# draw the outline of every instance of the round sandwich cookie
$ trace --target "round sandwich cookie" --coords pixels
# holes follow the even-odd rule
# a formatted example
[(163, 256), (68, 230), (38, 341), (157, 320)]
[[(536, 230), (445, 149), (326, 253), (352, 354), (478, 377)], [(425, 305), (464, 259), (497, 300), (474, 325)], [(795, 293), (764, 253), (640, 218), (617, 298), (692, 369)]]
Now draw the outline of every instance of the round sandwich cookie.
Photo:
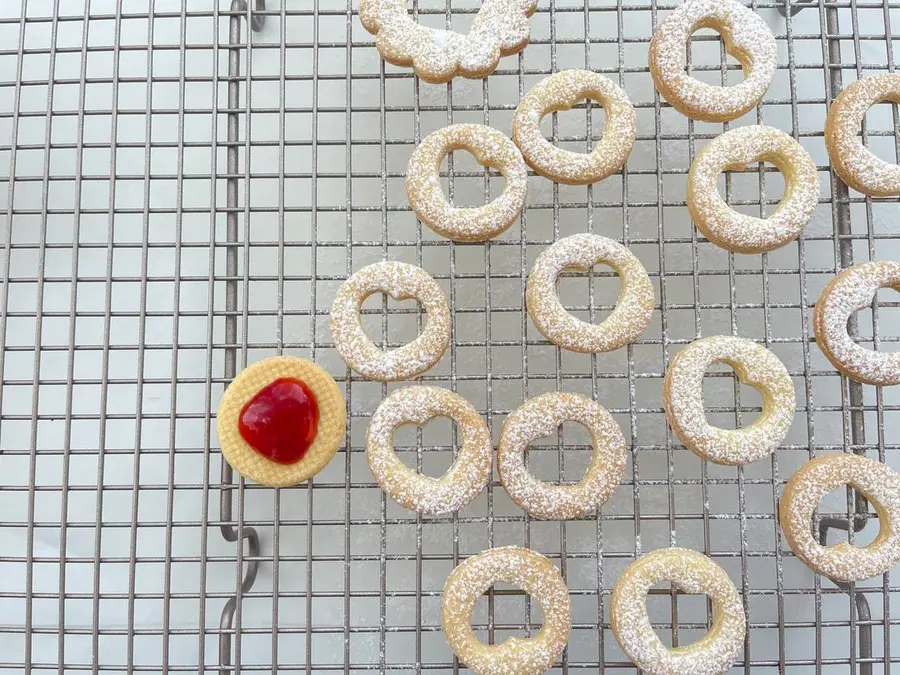
[(276, 356), (250, 365), (240, 373), (225, 390), (218, 408), (216, 426), (222, 453), (228, 463), (243, 476), (260, 484), (276, 487), (296, 485), (318, 473), (333, 457), (344, 437), (347, 421), (345, 400), (338, 386), (330, 374), (312, 361), (292, 356)]

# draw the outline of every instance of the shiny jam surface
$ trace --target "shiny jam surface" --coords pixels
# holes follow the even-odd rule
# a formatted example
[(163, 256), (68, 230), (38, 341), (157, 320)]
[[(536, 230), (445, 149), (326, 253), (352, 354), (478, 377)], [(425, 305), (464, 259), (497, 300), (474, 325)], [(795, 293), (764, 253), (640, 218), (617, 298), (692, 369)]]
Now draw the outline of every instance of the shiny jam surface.
[(261, 390), (244, 406), (239, 418), (239, 432), (243, 439), (259, 453), (268, 459), (281, 464), (291, 464), (301, 460), (315, 439), (319, 417), (318, 405), (314, 394), (303, 382), (292, 378), (282, 378), (274, 381)]

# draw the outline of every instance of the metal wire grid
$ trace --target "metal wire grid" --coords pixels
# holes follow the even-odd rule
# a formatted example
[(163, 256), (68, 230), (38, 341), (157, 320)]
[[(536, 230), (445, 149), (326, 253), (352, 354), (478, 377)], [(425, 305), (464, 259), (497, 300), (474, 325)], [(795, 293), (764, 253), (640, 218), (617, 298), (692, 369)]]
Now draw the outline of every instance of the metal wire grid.
[[(491, 545), (529, 544), (556, 559), (573, 594), (574, 626), (561, 671), (631, 667), (608, 631), (607, 597), (621, 569), (639, 554), (671, 543), (703, 550), (724, 566), (744, 594), (750, 637), (735, 671), (887, 672), (894, 661), (891, 576), (843, 589), (808, 573), (780, 539), (773, 514), (782, 483), (812, 452), (851, 451), (890, 461), (898, 446), (888, 441), (898, 410), (894, 392), (845, 385), (811, 344), (810, 309), (823, 284), (840, 268), (872, 257), (897, 258), (897, 203), (865, 201), (830, 178), (820, 135), (825, 106), (846, 81), (892, 64), (894, 3), (820, 2), (784, 21), (775, 3), (753, 3), (779, 37), (780, 70), (763, 106), (747, 117), (789, 130), (814, 154), (824, 184), (821, 212), (798, 243), (767, 256), (734, 258), (698, 238), (685, 215), (683, 186), (690, 156), (723, 127), (688, 122), (669, 109), (652, 90), (646, 68), (646, 42), (667, 5), (543, 2), (533, 20), (533, 44), (487, 80), (432, 87), (380, 61), (349, 2), (233, 3), (230, 10), (177, 2), (31, 1), (0, 6), (0, 153), (5, 175), (1, 423), (0, 669), (4, 671), (458, 671), (439, 631), (439, 594), (445, 576), (460, 559)], [(387, 257), (420, 263), (445, 286), (455, 314), (454, 345), (440, 366), (422, 378), (459, 390), (483, 412), (496, 433), (505, 415), (527, 397), (548, 389), (584, 390), (616, 414), (633, 446), (627, 480), (597, 519), (563, 524), (532, 522), (514, 507), (495, 481), (477, 502), (451, 518), (422, 520), (384, 499), (365, 466), (361, 439), (370, 413), (389, 388), (357, 378), (336, 358), (327, 329), (327, 309), (339, 281), (366, 262)], [(453, 121), (480, 121), (506, 130), (518, 99), (543, 73), (583, 66), (618, 77), (638, 107), (639, 141), (624, 173), (590, 188), (569, 188), (533, 178), (522, 224), (489, 245), (450, 245), (415, 224), (401, 190), (406, 157), (427, 131)], [(784, 358), (798, 387), (798, 416), (787, 443), (773, 459), (738, 471), (704, 464), (675, 443), (663, 420), (659, 391), (665, 362), (696, 335), (720, 332), (757, 338)], [(211, 423), (219, 393), (245, 363), (281, 351), (311, 356), (342, 377), (351, 425), (347, 445), (330, 466), (306, 486), (277, 491), (237, 482), (215, 449)], [(627, 350), (592, 358), (560, 352), (538, 338), (522, 309), (522, 283), (535, 253), (560, 236), (585, 229), (621, 238), (645, 262), (657, 287), (661, 311), (645, 336)], [(707, 630), (708, 608), (702, 599), (661, 591), (648, 605), (663, 640), (684, 644)], [(537, 629), (540, 612), (513, 590), (499, 587), (476, 612), (476, 626), (486, 640)], [(576, 479), (589, 453), (583, 436), (566, 426), (556, 439), (529, 452), (531, 469), (546, 479)], [(723, 182), (729, 202), (756, 214), (773, 208), (779, 195), (778, 175), (754, 168)], [(450, 426), (430, 425), (399, 439), (409, 461), (433, 474), (451, 459)], [(707, 378), (711, 419), (737, 425), (760, 408), (724, 371)], [(389, 345), (401, 344), (422, 324), (418, 310), (384, 300), (364, 313), (370, 332)], [(563, 278), (560, 293), (574, 312), (595, 321), (610, 309), (614, 280), (598, 272), (588, 282)], [(499, 182), (465, 157), (448, 160), (448, 193), (459, 202), (489, 198)], [(555, 117), (547, 131), (556, 143), (582, 149), (597, 139), (603, 122), (589, 110)], [(851, 525), (851, 540), (868, 540), (874, 530), (864, 503), (848, 494), (827, 503), (836, 514), (821, 529)], [(882, 348), (895, 341), (894, 303), (880, 302), (858, 325), (863, 340)], [(693, 72), (714, 82), (735, 77), (716, 41), (697, 39)], [(413, 6), (421, 20), (464, 29), (478, 5), (425, 5)], [(866, 136), (877, 151), (894, 160), (897, 118), (874, 111)]]

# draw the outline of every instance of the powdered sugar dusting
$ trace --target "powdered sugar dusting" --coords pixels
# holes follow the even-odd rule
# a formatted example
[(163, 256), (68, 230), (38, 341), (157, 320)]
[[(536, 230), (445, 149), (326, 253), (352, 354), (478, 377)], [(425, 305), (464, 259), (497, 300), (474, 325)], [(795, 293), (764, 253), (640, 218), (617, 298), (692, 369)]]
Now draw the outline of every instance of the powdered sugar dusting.
[[(557, 182), (578, 185), (594, 183), (605, 178), (622, 167), (633, 147), (636, 134), (636, 118), (633, 106), (625, 91), (609, 78), (587, 70), (566, 70), (549, 76), (538, 83), (521, 99), (514, 118), (513, 137), (528, 164), (538, 173)], [(544, 115), (554, 111), (565, 110), (586, 99), (595, 100), (603, 106), (607, 119), (603, 137), (590, 153), (578, 153), (555, 147), (543, 135), (538, 124)]]
[[(629, 658), (640, 668), (652, 675), (719, 675), (728, 670), (744, 642), (746, 634), (746, 616), (736, 588), (723, 569), (708, 557), (692, 550), (680, 548), (670, 548), (652, 551), (630, 564), (624, 571), (614, 586), (610, 610), (611, 625), (614, 636)], [(650, 623), (646, 606), (647, 595), (652, 586), (666, 580), (687, 593), (703, 593), (711, 597), (713, 609), (713, 625), (706, 637), (685, 647), (667, 648), (660, 640)]]
[[(332, 338), (336, 348), (347, 365), (370, 379), (389, 381), (409, 379), (427, 370), (439, 361), (449, 345), (451, 334), (451, 317), (445, 296), (434, 279), (419, 267), (401, 262), (384, 261), (370, 265), (356, 272), (341, 285), (332, 304), (330, 319)], [(364, 332), (360, 323), (359, 312), (364, 299), (376, 292), (383, 292), (397, 300), (416, 299), (425, 307), (428, 318), (421, 334), (412, 342), (392, 351), (385, 351), (377, 347)]]
[[(673, 11), (656, 29), (651, 40), (649, 56), (651, 73), (656, 87), (669, 104), (683, 114), (693, 119), (714, 122), (722, 122), (736, 119), (757, 105), (762, 99), (773, 77), (776, 67), (776, 42), (771, 30), (759, 16), (735, 0), (688, 0)], [(701, 28), (712, 28), (721, 34), (727, 52), (739, 60), (743, 67), (745, 79), (739, 84), (725, 87), (708, 84), (689, 76), (686, 72), (686, 47), (692, 33)]]
[[(863, 580), (886, 572), (900, 561), (900, 476), (883, 463), (853, 454), (833, 454), (816, 458), (801, 466), (787, 482), (779, 503), (779, 521), (791, 549), (812, 570), (836, 580), (846, 582)], [(849, 485), (863, 494), (875, 508), (879, 516), (880, 530), (874, 541), (867, 546), (859, 547), (843, 542), (830, 546), (822, 546), (813, 535), (810, 525), (813, 514), (824, 495), (843, 485)]]
[[(737, 465), (759, 460), (775, 451), (787, 434), (795, 413), (795, 393), (792, 381), (783, 363), (770, 351), (748, 339), (729, 336), (712, 336), (697, 340), (688, 345), (675, 357), (666, 370), (664, 381), (664, 406), (669, 423), (683, 444), (701, 457), (720, 464)], [(702, 383), (705, 371), (715, 362), (725, 362), (733, 368), (741, 382), (758, 388), (763, 395), (763, 410), (759, 417), (749, 426), (739, 429), (723, 429), (711, 426), (707, 421), (702, 395)]]
[[(458, 658), (476, 675), (540, 675), (558, 661), (568, 640), (570, 625), (570, 602), (567, 587), (559, 572), (549, 559), (527, 548), (509, 546), (489, 549), (464, 561), (454, 569), (445, 583), (442, 600), (442, 625), (451, 648)], [(498, 645), (483, 644), (473, 633), (471, 624), (475, 601), (498, 581), (506, 582), (521, 588), (539, 602), (544, 619), (541, 629), (537, 635), (527, 638), (510, 637)]]
[[(595, 514), (598, 508), (607, 501), (622, 479), (626, 466), (626, 443), (618, 424), (602, 406), (581, 394), (550, 392), (530, 399), (508, 416), (503, 426), (497, 450), (498, 471), (502, 483), (513, 501), (534, 517), (544, 519), (567, 520)], [(591, 462), (582, 480), (577, 485), (553, 485), (540, 481), (528, 472), (524, 462), (524, 452), (530, 443), (553, 433), (565, 421), (575, 421), (585, 426), (590, 432), (594, 447)]]
[(886, 162), (877, 157), (862, 144), (859, 134), (865, 115), (871, 106), (884, 101), (900, 103), (900, 73), (890, 73), (862, 78), (846, 87), (836, 98), (829, 109), (825, 129), (825, 139), (833, 169), (847, 185), (858, 191), (871, 196), (900, 196), (900, 166)]
[[(769, 127), (754, 125), (730, 130), (712, 140), (694, 159), (689, 173), (687, 202), (693, 221), (706, 237), (722, 248), (741, 253), (760, 253), (776, 249), (795, 239), (815, 214), (820, 191), (816, 166), (808, 152), (795, 140), (780, 130)], [(759, 218), (739, 213), (725, 203), (717, 189), (718, 174), (728, 170), (740, 170), (750, 163), (760, 161), (772, 162), (781, 172), (785, 180), (784, 196), (776, 211), (767, 218)]]
[[(499, 235), (515, 222), (525, 205), (527, 181), (527, 168), (519, 150), (509, 138), (497, 130), (478, 124), (455, 124), (438, 130), (428, 135), (412, 154), (407, 170), (406, 189), (410, 205), (420, 220), (435, 232), (455, 241), (484, 241)], [(439, 173), (442, 160), (451, 150), (464, 149), (470, 151), (481, 165), (495, 167), (501, 171), (506, 181), (505, 189), (498, 198), (479, 208), (455, 208), (448, 203), (441, 185)]]
[[(634, 341), (649, 325), (655, 302), (653, 287), (646, 271), (638, 259), (624, 246), (608, 238), (591, 234), (576, 234), (559, 240), (540, 254), (529, 274), (526, 286), (527, 309), (537, 329), (550, 341), (563, 348), (578, 352), (595, 353), (612, 351)], [(597, 263), (605, 263), (614, 268), (621, 278), (621, 291), (615, 307), (611, 314), (599, 324), (591, 324), (574, 317), (563, 307), (556, 289), (557, 277), (565, 270), (585, 271)]]
[(528, 44), (530, 33), (529, 18), (536, 10), (537, 0), (484, 0), (467, 35), (420, 25), (410, 15), (406, 0), (360, 0), (360, 18), (363, 25), (369, 32), (376, 35), (376, 46), (383, 59), (396, 65), (411, 66), (424, 81), (435, 83), (446, 82), (458, 74), (470, 78), (484, 78), (496, 68), (500, 57), (518, 52)]
[[(435, 386), (412, 386), (392, 392), (379, 406), (370, 421), (366, 439), (366, 456), (376, 481), (385, 492), (404, 507), (430, 515), (449, 513), (458, 510), (470, 502), (484, 489), (491, 477), (493, 446), (487, 425), (472, 405), (456, 393)], [(462, 443), (454, 463), (444, 475), (437, 479), (419, 474), (402, 463), (394, 452), (393, 435), (397, 428), (404, 424), (422, 424), (437, 416), (449, 417), (456, 423)]]
[(825, 355), (837, 369), (852, 379), (865, 383), (886, 386), (900, 383), (900, 352), (879, 352), (861, 347), (848, 335), (847, 324), (850, 315), (871, 304), (879, 288), (885, 287), (900, 291), (900, 263), (891, 261), (874, 261), (857, 265), (844, 270), (829, 282), (816, 304), (814, 314), (814, 327), (817, 343)]

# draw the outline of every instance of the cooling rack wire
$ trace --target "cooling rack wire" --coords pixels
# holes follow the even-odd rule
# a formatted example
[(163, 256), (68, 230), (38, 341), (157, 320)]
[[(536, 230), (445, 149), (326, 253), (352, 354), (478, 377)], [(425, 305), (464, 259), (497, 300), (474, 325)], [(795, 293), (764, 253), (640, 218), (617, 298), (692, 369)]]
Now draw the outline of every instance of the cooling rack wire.
[[(767, 256), (731, 256), (698, 237), (685, 213), (684, 190), (689, 159), (724, 126), (689, 122), (663, 103), (653, 89), (645, 59), (652, 30), (673, 4), (602, 0), (541, 2), (532, 22), (532, 44), (487, 79), (432, 86), (381, 62), (350, 0), (209, 3), (196, 0), (7, 0), (0, 4), (0, 159), (3, 280), (0, 331), (0, 672), (458, 672), (440, 631), (440, 588), (460, 559), (493, 545), (521, 543), (549, 555), (566, 577), (573, 601), (573, 630), (559, 672), (633, 670), (609, 632), (609, 592), (620, 571), (639, 554), (674, 543), (706, 552), (726, 569), (741, 591), (750, 632), (733, 672), (888, 673), (895, 661), (892, 575), (845, 587), (814, 576), (788, 551), (773, 518), (782, 483), (815, 452), (852, 451), (896, 465), (897, 394), (843, 381), (811, 343), (811, 305), (836, 270), (874, 257), (900, 259), (897, 201), (862, 199), (830, 175), (822, 137), (825, 107), (842, 87), (862, 75), (892, 68), (899, 3), (837, 0), (750, 3), (777, 34), (780, 68), (762, 106), (734, 124), (764, 122), (791, 133), (814, 155), (823, 187), (818, 213), (799, 241)], [(453, 517), (421, 519), (386, 500), (369, 473), (361, 445), (368, 417), (390, 388), (355, 377), (336, 356), (327, 327), (327, 311), (336, 288), (353, 270), (384, 257), (418, 263), (438, 279), (454, 308), (454, 344), (440, 365), (421, 379), (458, 390), (483, 413), (496, 434), (506, 414), (531, 395), (557, 389), (588, 393), (613, 412), (631, 442), (627, 479), (596, 519), (564, 523), (531, 522), (495, 482), (474, 503)], [(542, 75), (573, 66), (605, 72), (625, 87), (638, 109), (638, 141), (623, 173), (590, 187), (566, 187), (532, 176), (523, 221), (490, 244), (451, 244), (418, 225), (406, 204), (402, 178), (410, 151), (425, 134), (450, 122), (479, 121), (508, 132), (516, 102)], [(739, 469), (704, 464), (674, 441), (661, 413), (662, 374), (669, 359), (697, 335), (738, 334), (761, 341), (787, 363), (798, 393), (798, 414), (784, 447), (769, 460)], [(227, 382), (247, 363), (282, 351), (314, 358), (334, 373), (346, 391), (351, 430), (335, 460), (309, 484), (277, 491), (239, 481), (221, 460), (212, 431), (215, 406)], [(562, 235), (594, 231), (624, 241), (650, 271), (660, 305), (649, 331), (629, 348), (594, 357), (561, 352), (540, 339), (523, 310), (523, 280), (537, 252)], [(706, 632), (709, 608), (703, 598), (662, 589), (649, 600), (649, 613), (664, 642), (684, 645)], [(540, 626), (539, 610), (511, 588), (497, 587), (478, 604), (474, 625), (483, 640), (533, 632)], [(528, 452), (531, 470), (546, 480), (577, 480), (589, 458), (588, 438), (566, 424), (560, 434)], [(842, 491), (823, 502), (819, 530), (830, 540), (871, 541), (878, 526), (863, 498)], [(705, 378), (705, 396), (712, 423), (736, 426), (758, 414), (760, 398), (723, 370)], [(772, 212), (783, 188), (779, 174), (756, 166), (723, 180), (723, 193), (735, 207), (756, 215)], [(452, 428), (437, 422), (397, 438), (405, 461), (435, 476), (452, 462)], [(617, 281), (600, 272), (560, 280), (560, 296), (576, 315), (596, 321), (611, 309)], [(410, 303), (369, 300), (363, 317), (368, 331), (390, 347), (411, 339), (423, 318)], [(477, 204), (499, 193), (503, 182), (458, 151), (446, 164), (448, 194), (459, 204)], [(583, 150), (602, 134), (602, 114), (595, 105), (545, 119), (545, 133), (561, 146)], [(885, 294), (851, 325), (864, 344), (890, 350), (896, 341), (898, 305)], [(691, 71), (708, 82), (736, 82), (738, 68), (712, 33), (693, 37)], [(465, 30), (478, 7), (476, 0), (418, 0), (412, 8), (423, 23)], [(876, 154), (896, 162), (898, 112), (885, 104), (869, 112), (865, 137)]]

